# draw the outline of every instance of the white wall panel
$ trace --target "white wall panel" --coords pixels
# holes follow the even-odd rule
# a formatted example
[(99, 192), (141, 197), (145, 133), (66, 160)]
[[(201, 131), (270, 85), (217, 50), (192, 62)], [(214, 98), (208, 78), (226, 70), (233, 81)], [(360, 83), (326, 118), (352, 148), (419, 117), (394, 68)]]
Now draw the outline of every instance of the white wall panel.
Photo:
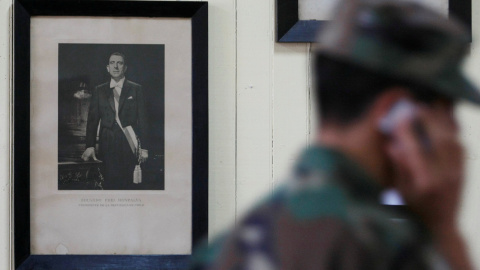
[(291, 168), (294, 164), (299, 153), (308, 143), (308, 134), (310, 123), (309, 109), (310, 97), (309, 92), (310, 80), (309, 57), (310, 44), (294, 44), (276, 43), (274, 47), (274, 84), (273, 107), (273, 135), (272, 139), (273, 147), (273, 180), (277, 184), (284, 180), (290, 173)]
[(273, 45), (274, 23), (273, 12), (273, 0), (238, 0), (237, 5), (237, 169), (237, 213), (241, 215), (251, 204), (272, 187), (272, 103)]
[(234, 222), (236, 209), (236, 182), (235, 168), (236, 163), (236, 60), (236, 0), (209, 0), (209, 127), (209, 233), (212, 237)]
[(10, 200), (9, 193), (10, 195), (9, 166), (9, 150), (10, 146), (9, 141), (9, 102), (10, 98), (9, 94), (10, 58), (9, 54), (10, 46), (10, 41), (9, 37), (10, 31), (10, 12), (11, 0), (0, 0), (0, 153), (2, 153), (0, 156), (0, 222), (0, 269), (9, 269), (10, 265), (10, 232), (9, 228)]
[(464, 194), (460, 215), (460, 224), (470, 248), (471, 257), (475, 262), (475, 264), (480, 266), (480, 236), (477, 229), (480, 227), (480, 211), (478, 211), (480, 202), (480, 143), (480, 130), (478, 124), (480, 121), (480, 110), (470, 105), (464, 104), (458, 111), (458, 116), (461, 120), (462, 139), (466, 146), (466, 181), (464, 187)]
[[(480, 227), (480, 210), (479, 212), (480, 199), (480, 109), (470, 105), (465, 104), (460, 107), (458, 115), (461, 124), (462, 138), (465, 144), (466, 156), (467, 161), (466, 180), (464, 188), (464, 195), (460, 215), (460, 224), (470, 248), (471, 257), (474, 261), (477, 268), (480, 268), (480, 234), (477, 232)], [(472, 12), (473, 42), (470, 55), (467, 59), (465, 69), (470, 78), (478, 85), (480, 85), (480, 49), (479, 45), (480, 37), (480, 1), (472, 0)]]

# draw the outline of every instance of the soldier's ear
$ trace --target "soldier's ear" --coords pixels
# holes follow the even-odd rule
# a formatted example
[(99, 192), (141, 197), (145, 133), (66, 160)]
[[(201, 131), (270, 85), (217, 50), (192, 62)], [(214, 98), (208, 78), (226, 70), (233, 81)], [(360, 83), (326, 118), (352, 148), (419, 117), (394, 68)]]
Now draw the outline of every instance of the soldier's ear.
[(108, 72), (110, 72), (110, 69), (108, 64), (106, 67)]
[(124, 74), (127, 70), (128, 66), (125, 65), (124, 70)]

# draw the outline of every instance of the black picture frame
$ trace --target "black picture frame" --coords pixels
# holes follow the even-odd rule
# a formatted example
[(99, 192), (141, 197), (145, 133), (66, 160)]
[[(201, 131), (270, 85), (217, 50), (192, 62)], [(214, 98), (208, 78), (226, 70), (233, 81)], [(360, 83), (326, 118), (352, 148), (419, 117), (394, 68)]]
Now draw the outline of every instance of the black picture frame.
[[(292, 43), (296, 42), (300, 43), (315, 42), (315, 38), (316, 32), (324, 26), (327, 21), (313, 20), (299, 20), (299, 9), (298, 0), (276, 0), (276, 26), (277, 42), (286, 43)], [(470, 35), (470, 42), (472, 39), (472, 14), (471, 7), (472, 5), (471, 0), (449, 0), (449, 14), (452, 14), (458, 18), (466, 27)]]
[(14, 261), (15, 269), (186, 269), (190, 255), (32, 255), (30, 247), (30, 107), (30, 22), (32, 16), (85, 16), (190, 18), (192, 26), (192, 151), (192, 247), (207, 235), (208, 229), (208, 2), (142, 1), (99, 1), (85, 0), (81, 1), (51, 0), (15, 0), (13, 8), (14, 31), (13, 36), (14, 60), (13, 89), (14, 106), (13, 167), (13, 227)]

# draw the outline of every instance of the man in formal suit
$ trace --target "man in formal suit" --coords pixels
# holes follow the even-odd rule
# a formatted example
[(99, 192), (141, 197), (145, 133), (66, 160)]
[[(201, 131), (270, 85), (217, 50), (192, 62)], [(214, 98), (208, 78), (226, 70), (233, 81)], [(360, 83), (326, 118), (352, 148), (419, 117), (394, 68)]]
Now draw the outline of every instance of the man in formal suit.
[(133, 189), (137, 187), (133, 182), (134, 167), (140, 162), (145, 162), (148, 158), (148, 123), (142, 86), (126, 79), (124, 74), (127, 70), (126, 57), (121, 53), (115, 52), (110, 55), (108, 64), (106, 67), (111, 77), (110, 81), (95, 87), (89, 109), (86, 132), (86, 149), (82, 156), (83, 160), (97, 160), (95, 150), (97, 131), (100, 122), (98, 156), (103, 162), (103, 174), (104, 178), (103, 189), (118, 190)]

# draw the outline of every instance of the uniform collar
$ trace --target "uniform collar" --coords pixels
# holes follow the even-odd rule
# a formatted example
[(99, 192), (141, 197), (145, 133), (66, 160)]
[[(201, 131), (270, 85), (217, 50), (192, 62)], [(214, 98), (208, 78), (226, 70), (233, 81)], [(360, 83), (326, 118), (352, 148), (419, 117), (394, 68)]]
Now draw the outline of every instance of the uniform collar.
[(372, 177), (357, 163), (338, 150), (322, 146), (313, 146), (304, 150), (295, 168), (295, 185), (305, 185), (301, 182), (309, 182), (308, 186), (321, 186), (327, 183), (337, 185), (346, 191), (351, 196), (356, 199), (374, 201), (378, 204), (382, 188), (382, 186)]

